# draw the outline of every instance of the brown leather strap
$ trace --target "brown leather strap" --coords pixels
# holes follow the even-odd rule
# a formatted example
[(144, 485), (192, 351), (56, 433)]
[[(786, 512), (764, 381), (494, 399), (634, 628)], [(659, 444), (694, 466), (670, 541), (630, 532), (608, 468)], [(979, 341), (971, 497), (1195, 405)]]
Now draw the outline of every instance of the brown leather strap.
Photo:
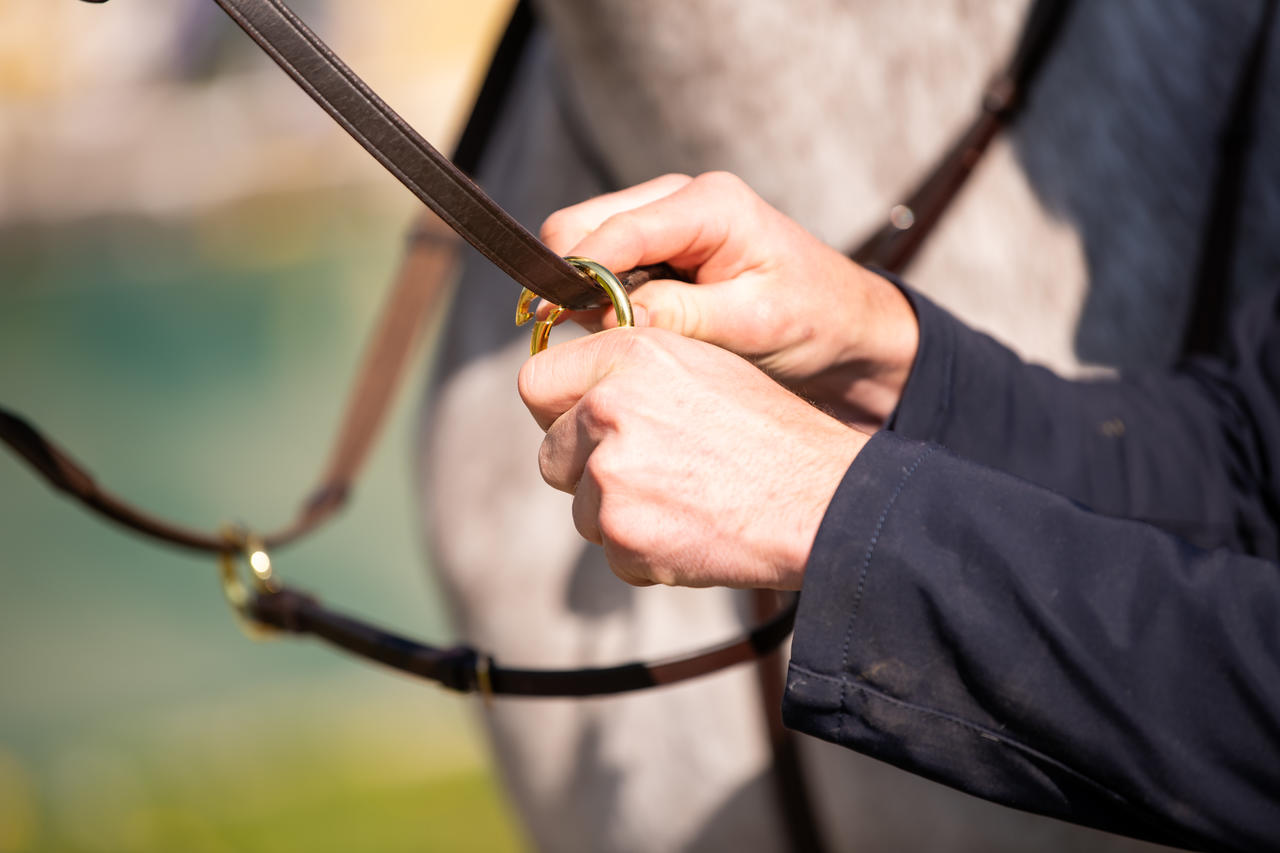
[(343, 504), (383, 423), (394, 394), (414, 354), (418, 332), (436, 315), (454, 275), (458, 244), (456, 236), (434, 215), (422, 215), (408, 237), (409, 247), (375, 329), (371, 332), (362, 364), (345, 409), (344, 418), (320, 484), (305, 505), (303, 518), (308, 528)]
[(1016, 48), (1008, 65), (992, 79), (984, 91), (979, 112), (936, 165), (904, 202), (894, 206), (887, 222), (849, 254), (856, 262), (900, 273), (911, 261), (942, 218), (995, 137), (1016, 115), (1051, 49), (1072, 5), (1072, 0), (1036, 0), (1029, 12)]
[(341, 126), (459, 235), (516, 281), (549, 301), (567, 308), (585, 308), (605, 305), (600, 289), (554, 253), (501, 208), (376, 95), (281, 0), (216, 0), (232, 19)]
[[(343, 503), (376, 436), (398, 380), (411, 359), (425, 318), (433, 314), (445, 295), (459, 242), (439, 220), (423, 218), (410, 237), (411, 243), (383, 308), (377, 331), (369, 339), (363, 361), (325, 470), (319, 483), (288, 525), (261, 537), (266, 547), (273, 548), (292, 542), (328, 519)], [(143, 511), (98, 485), (89, 471), (18, 415), (0, 408), (0, 437), (51, 484), (104, 517), (147, 536), (182, 547), (214, 553), (225, 553), (230, 546), (224, 535), (196, 530)]]
[(468, 646), (443, 649), (419, 643), (325, 608), (311, 595), (285, 588), (273, 593), (256, 595), (247, 608), (254, 621), (289, 632), (314, 635), (339, 648), (401, 671), (437, 682), (450, 690), (512, 696), (547, 697), (575, 697), (614, 694), (673, 684), (756, 659), (778, 647), (792, 631), (799, 597), (741, 638), (689, 654), (654, 662), (631, 662), (608, 667), (562, 670), (519, 669), (500, 666), (496, 661)]

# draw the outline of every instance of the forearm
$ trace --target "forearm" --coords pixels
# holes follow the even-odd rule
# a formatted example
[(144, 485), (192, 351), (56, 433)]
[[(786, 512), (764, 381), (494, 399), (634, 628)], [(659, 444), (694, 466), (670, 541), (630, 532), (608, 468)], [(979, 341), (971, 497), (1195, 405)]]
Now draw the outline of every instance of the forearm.
[(1280, 574), (1274, 564), (1230, 554), (1195, 552), (1149, 526), (1100, 517), (1032, 485), (960, 460), (942, 450), (881, 433), (860, 452), (827, 511), (807, 569), (785, 708), (790, 725), (989, 799), (1117, 832), (1182, 844), (1249, 849), (1280, 838), (1280, 724), (1280, 650), (1274, 627), (1280, 617)]

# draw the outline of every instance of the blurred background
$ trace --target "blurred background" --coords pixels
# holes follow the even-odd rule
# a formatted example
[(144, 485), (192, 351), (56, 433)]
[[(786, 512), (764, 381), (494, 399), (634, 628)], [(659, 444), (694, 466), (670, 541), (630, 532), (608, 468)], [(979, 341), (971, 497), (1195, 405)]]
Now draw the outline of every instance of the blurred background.
[[(232, 518), (266, 529), (285, 521), (318, 475), (370, 322), (394, 270), (416, 201), (340, 130), (206, 0), (141, 0), (93, 5), (66, 0), (0, 0), (0, 404), (29, 417), (126, 500), (206, 530)], [(221, 598), (212, 561), (153, 545), (93, 519), (37, 481), (13, 456), (0, 452), (0, 851), (513, 850), (521, 846), (489, 769), (466, 700), (352, 660), (311, 641), (252, 642), (241, 635)], [(275, 559), (282, 576), (342, 608), (438, 644), (452, 642), (417, 533), (411, 471), (412, 423), (422, 383), (422, 370), (403, 387), (391, 424), (341, 519)], [(364, 78), (438, 147), (449, 151), (508, 10), (509, 1), (371, 0), (361, 4), (300, 0), (292, 5)]]

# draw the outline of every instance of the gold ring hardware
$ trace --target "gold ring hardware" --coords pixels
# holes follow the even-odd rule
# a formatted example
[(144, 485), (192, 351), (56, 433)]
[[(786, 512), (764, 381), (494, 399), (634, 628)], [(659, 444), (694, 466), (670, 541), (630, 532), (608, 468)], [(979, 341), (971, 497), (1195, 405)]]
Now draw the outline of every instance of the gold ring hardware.
[(243, 632), (253, 640), (262, 640), (275, 636), (276, 630), (254, 619), (248, 610), (254, 594), (241, 578), (237, 563), (242, 559), (248, 568), (252, 585), (258, 594), (269, 594), (277, 592), (280, 588), (274, 577), (271, 559), (261, 539), (237, 525), (224, 525), (221, 531), (228, 548), (218, 555), (219, 574), (223, 593), (231, 607)]
[(477, 688), (486, 709), (492, 708), (494, 696), (491, 675), (493, 660), (487, 655), (477, 653), (475, 668), (475, 677)]
[[(634, 327), (634, 317), (627, 292), (616, 275), (599, 263), (586, 258), (571, 256), (564, 259), (581, 274), (592, 281), (603, 290), (612, 303), (619, 327)], [(535, 322), (531, 335), (530, 352), (533, 356), (546, 348), (552, 327), (565, 309), (553, 304), (549, 313), (545, 318)], [(537, 295), (526, 288), (522, 290), (516, 307), (516, 325), (522, 325), (535, 318), (535, 313), (529, 309)]]

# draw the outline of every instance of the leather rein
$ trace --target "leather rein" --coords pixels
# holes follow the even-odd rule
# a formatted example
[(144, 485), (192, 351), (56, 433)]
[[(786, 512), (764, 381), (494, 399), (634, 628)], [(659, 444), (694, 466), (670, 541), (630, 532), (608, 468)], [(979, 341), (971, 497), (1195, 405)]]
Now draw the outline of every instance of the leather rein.
[[(441, 648), (409, 639), (325, 606), (313, 595), (280, 582), (272, 570), (269, 552), (294, 542), (329, 521), (344, 504), (384, 418), (398, 381), (411, 361), (423, 322), (443, 301), (462, 237), (522, 286), (553, 303), (570, 309), (604, 305), (599, 287), (549, 250), (371, 91), (281, 0), (214, 0), (309, 95), (439, 218), (425, 218), (409, 236), (409, 247), (371, 337), (325, 469), (290, 523), (262, 536), (232, 526), (213, 533), (182, 526), (139, 509), (97, 484), (90, 472), (20, 416), (0, 407), (0, 438), (50, 484), (96, 514), (153, 540), (218, 556), (226, 595), (251, 633), (278, 632), (313, 635), (345, 651), (458, 691), (510, 696), (575, 697), (621, 693), (680, 682), (763, 657), (778, 648), (793, 629), (798, 599), (796, 595), (744, 636), (669, 659), (581, 669), (525, 669), (502, 666), (488, 654), (466, 645)], [(976, 118), (907, 201), (895, 207), (887, 225), (850, 255), (862, 263), (896, 272), (906, 266), (962, 186), (991, 140), (1014, 114), (1069, 5), (1069, 0), (1036, 0), (1011, 64), (990, 83)], [(627, 290), (674, 272), (661, 265), (619, 275)], [(473, 115), (458, 151), (461, 160), (474, 162)], [(493, 73), (510, 74), (509, 63), (494, 63), (476, 109), (484, 106)], [(240, 561), (247, 567), (248, 584), (241, 581)]]

